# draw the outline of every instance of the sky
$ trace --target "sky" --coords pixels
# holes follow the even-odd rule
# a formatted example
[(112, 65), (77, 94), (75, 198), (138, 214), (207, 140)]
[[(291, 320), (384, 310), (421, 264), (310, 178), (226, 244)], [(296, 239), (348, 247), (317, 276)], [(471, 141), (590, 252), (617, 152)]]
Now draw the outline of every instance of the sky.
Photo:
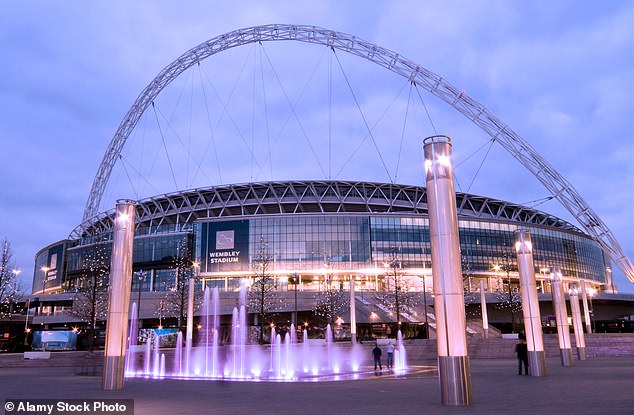
[[(97, 168), (117, 128), (139, 94), (163, 68), (195, 45), (236, 29), (274, 23), (313, 25), (352, 35), (391, 50), (437, 74), (479, 102), (514, 129), (562, 174), (606, 223), (630, 258), (634, 258), (634, 227), (629, 207), (634, 206), (634, 145), (632, 123), (634, 116), (634, 3), (625, 1), (344, 1), (273, 2), (165, 1), (7, 1), (0, 2), (0, 47), (4, 58), (0, 81), (0, 236), (10, 240), (25, 286), (31, 285), (36, 251), (64, 238), (79, 224)], [(394, 181), (422, 185), (420, 138), (437, 133), (452, 136), (459, 190), (532, 206), (576, 224), (572, 216), (555, 201), (536, 202), (550, 195), (524, 168), (497, 145), (488, 146), (489, 137), (448, 105), (393, 74), (356, 57), (325, 53), (324, 47), (287, 43), (244, 46), (209, 57), (203, 66), (179, 77), (157, 99), (157, 106), (143, 115), (112, 175), (100, 210), (112, 209), (115, 198), (143, 198), (175, 190), (224, 183), (276, 179), (329, 178)], [(168, 157), (157, 151), (167, 140), (189, 150)], [(634, 292), (634, 286), (618, 271), (615, 279), (620, 292)]]

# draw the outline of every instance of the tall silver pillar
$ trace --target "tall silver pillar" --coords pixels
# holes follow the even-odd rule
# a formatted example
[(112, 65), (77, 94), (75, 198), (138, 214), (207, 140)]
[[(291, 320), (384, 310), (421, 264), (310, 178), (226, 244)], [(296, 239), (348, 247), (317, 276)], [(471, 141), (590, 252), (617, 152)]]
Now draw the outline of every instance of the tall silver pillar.
[(350, 324), (351, 340), (353, 344), (357, 342), (356, 332), (357, 334), (356, 327), (356, 304), (355, 285), (354, 276), (350, 275), (350, 280), (349, 284), (350, 288)]
[(521, 292), (523, 318), (527, 344), (529, 365), (529, 372), (531, 376), (546, 376), (546, 364), (543, 340), (541, 320), (534, 268), (532, 241), (529, 230), (525, 229), (519, 229), (515, 231), (515, 244)]
[(446, 405), (471, 405), (472, 399), (470, 365), (466, 341), (466, 325), (460, 251), (458, 233), (458, 225), (451, 156), (451, 146), (449, 136), (435, 136), (424, 139), (424, 162), (430, 229), (434, 298), (436, 321), (439, 377), (442, 403)]
[(572, 366), (574, 363), (570, 337), (567, 311), (565, 297), (563, 288), (562, 277), (559, 267), (553, 266), (551, 287), (552, 293), (552, 301), (555, 314), (561, 357), (561, 362), (563, 366)]
[(578, 290), (576, 286), (572, 286), (569, 292), (574, 334), (575, 336), (575, 343), (577, 350), (577, 356), (579, 360), (587, 360), (586, 346), (585, 341), (585, 336), (583, 331), (579, 301)]
[(592, 328), (590, 315), (589, 310), (588, 302), (588, 298), (585, 281), (580, 281), (582, 300), (584, 315), (584, 320), (586, 327), (586, 333), (592, 333)]
[(488, 331), (489, 327), (488, 322), (488, 314), (487, 310), (486, 297), (484, 287), (484, 281), (480, 279), (480, 295), (481, 307), (482, 321), (484, 337), (488, 339)]
[(135, 211), (134, 202), (130, 200), (118, 200), (116, 205), (114, 221), (114, 230), (111, 261), (109, 288), (108, 314), (106, 332), (102, 386), (102, 390), (118, 390), (123, 388), (124, 384), (126, 346), (127, 342), (128, 318), (131, 286)]
[(609, 265), (606, 269), (605, 279), (605, 283), (603, 286), (603, 292), (611, 294), (615, 294), (618, 292), (615, 283), (614, 283), (612, 271), (610, 266)]
[[(195, 279), (193, 278), (189, 278), (188, 285), (188, 299), (187, 306), (186, 329), (186, 344), (191, 344), (193, 336), (193, 328), (194, 306), (194, 301)], [(206, 331), (209, 328), (205, 328)]]

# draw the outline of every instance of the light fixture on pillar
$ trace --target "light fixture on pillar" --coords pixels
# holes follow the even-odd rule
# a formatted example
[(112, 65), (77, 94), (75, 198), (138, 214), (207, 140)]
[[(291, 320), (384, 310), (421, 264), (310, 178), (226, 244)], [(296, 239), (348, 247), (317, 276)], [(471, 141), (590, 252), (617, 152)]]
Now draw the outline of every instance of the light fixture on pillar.
[(552, 301), (555, 314), (561, 358), (562, 366), (570, 366), (574, 365), (573, 355), (571, 347), (568, 318), (561, 273), (559, 267), (553, 265), (552, 270)]
[(488, 332), (489, 328), (488, 321), (488, 314), (487, 310), (486, 297), (484, 287), (484, 281), (481, 279), (479, 283), (480, 287), (480, 295), (481, 309), (482, 321), (484, 337), (488, 339)]
[(541, 319), (535, 276), (535, 270), (533, 258), (533, 249), (530, 232), (526, 229), (519, 229), (515, 231), (515, 246), (517, 258), (518, 269), (524, 325), (527, 345), (529, 365), (529, 375), (538, 377), (546, 376), (546, 363), (542, 332)]
[(350, 298), (350, 325), (351, 341), (353, 344), (357, 341), (356, 318), (356, 306), (355, 283), (355, 279), (351, 277), (349, 282)]
[(102, 383), (102, 390), (115, 390), (122, 389), (124, 384), (125, 359), (127, 340), (129, 305), (130, 298), (132, 269), (132, 258), (134, 235), (134, 217), (135, 211), (134, 202), (129, 200), (118, 200), (115, 209), (115, 218), (112, 250), (107, 322)]
[(579, 360), (587, 360), (587, 355), (586, 351), (585, 338), (583, 330), (579, 302), (578, 290), (576, 286), (572, 285), (569, 291), (569, 295), (571, 308), (573, 327), (575, 338), (575, 342), (577, 350), (577, 356)]
[(43, 266), (39, 269), (43, 272), (43, 281), (42, 292), (43, 294), (46, 288), (46, 284), (48, 276), (48, 271), (52, 270), (51, 269), (51, 268), (47, 266)]
[(472, 404), (470, 365), (466, 342), (466, 324), (458, 229), (457, 211), (451, 159), (451, 144), (448, 136), (434, 136), (424, 139), (424, 162), (430, 229), (430, 236), (435, 304), (439, 377), (442, 403), (446, 405), (468, 405)]

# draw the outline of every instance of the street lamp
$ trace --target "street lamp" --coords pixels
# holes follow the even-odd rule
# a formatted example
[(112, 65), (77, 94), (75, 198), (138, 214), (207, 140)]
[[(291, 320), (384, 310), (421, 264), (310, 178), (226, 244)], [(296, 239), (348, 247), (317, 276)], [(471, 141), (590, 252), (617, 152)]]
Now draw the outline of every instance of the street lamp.
[[(44, 294), (47, 280), (47, 274), (48, 272), (51, 268), (47, 266), (43, 266), (42, 265), (41, 270), (43, 273), (43, 281), (42, 294)], [(43, 318), (42, 324), (46, 327), (44, 322), (45, 322), (44, 312), (43, 301), (42, 302), (41, 306), (42, 314), (42, 320)]]
[(547, 275), (550, 271), (550, 269), (546, 267), (542, 267), (539, 269), (541, 277), (542, 278), (540, 282), (541, 286), (541, 292), (542, 294), (545, 292), (544, 283), (545, 278), (546, 280)]
[(589, 288), (588, 287), (587, 292), (589, 300), (590, 311), (589, 309), (590, 320), (592, 331), (592, 332), (596, 333), (596, 330), (593, 317), (594, 317), (593, 306), (593, 297), (597, 294), (597, 290), (593, 288)]
[(41, 270), (43, 273), (43, 282), (42, 293), (44, 293), (47, 279), (47, 274), (48, 272), (51, 268), (47, 266), (43, 266), (42, 265)]
[[(9, 299), (9, 313), (12, 314), (14, 313), (15, 300), (17, 292), (17, 278), (21, 271), (22, 270), (16, 269), (14, 269), (10, 271), (13, 275), (13, 290), (11, 294), (10, 292)], [(9, 287), (6, 288), (9, 289)]]
[(163, 314), (164, 306), (164, 300), (161, 299), (159, 303), (159, 323), (158, 328), (159, 330), (163, 328), (162, 323)]
[(429, 331), (427, 305), (427, 298), (426, 281), (426, 277), (424, 274), (422, 278), (423, 280), (423, 299), (424, 303), (425, 323), (425, 338), (429, 340)]
[(140, 308), (141, 302), (141, 296), (142, 286), (145, 278), (145, 274), (143, 270), (141, 268), (136, 274), (138, 278), (138, 289), (137, 310), (137, 316), (138, 324), (137, 326), (139, 330), (142, 328), (141, 307)]
[(290, 283), (294, 285), (294, 311), (292, 317), (292, 323), (294, 327), (297, 327), (297, 315), (298, 311), (297, 300), (297, 294), (298, 276), (295, 272), (289, 276), (288, 281)]
[(186, 326), (186, 348), (190, 349), (192, 344), (193, 338), (193, 329), (194, 307), (194, 300), (195, 282), (199, 275), (200, 262), (194, 261), (192, 263), (193, 274), (191, 274), (188, 283), (188, 290)]

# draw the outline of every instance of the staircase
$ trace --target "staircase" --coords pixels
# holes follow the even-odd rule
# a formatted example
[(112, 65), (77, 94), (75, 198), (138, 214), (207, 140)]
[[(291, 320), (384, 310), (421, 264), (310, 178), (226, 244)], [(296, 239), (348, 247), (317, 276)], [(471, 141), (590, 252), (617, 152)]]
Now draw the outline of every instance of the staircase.
[[(484, 331), (482, 325), (482, 321), (478, 319), (467, 320), (467, 324), (466, 331), (468, 337), (481, 338), (485, 338)], [(425, 311), (427, 314), (427, 320), (429, 324), (429, 334), (430, 338), (436, 338), (436, 321), (433, 307), (428, 306)], [(501, 332), (494, 327), (489, 325), (488, 332), (488, 338), (501, 338)]]

